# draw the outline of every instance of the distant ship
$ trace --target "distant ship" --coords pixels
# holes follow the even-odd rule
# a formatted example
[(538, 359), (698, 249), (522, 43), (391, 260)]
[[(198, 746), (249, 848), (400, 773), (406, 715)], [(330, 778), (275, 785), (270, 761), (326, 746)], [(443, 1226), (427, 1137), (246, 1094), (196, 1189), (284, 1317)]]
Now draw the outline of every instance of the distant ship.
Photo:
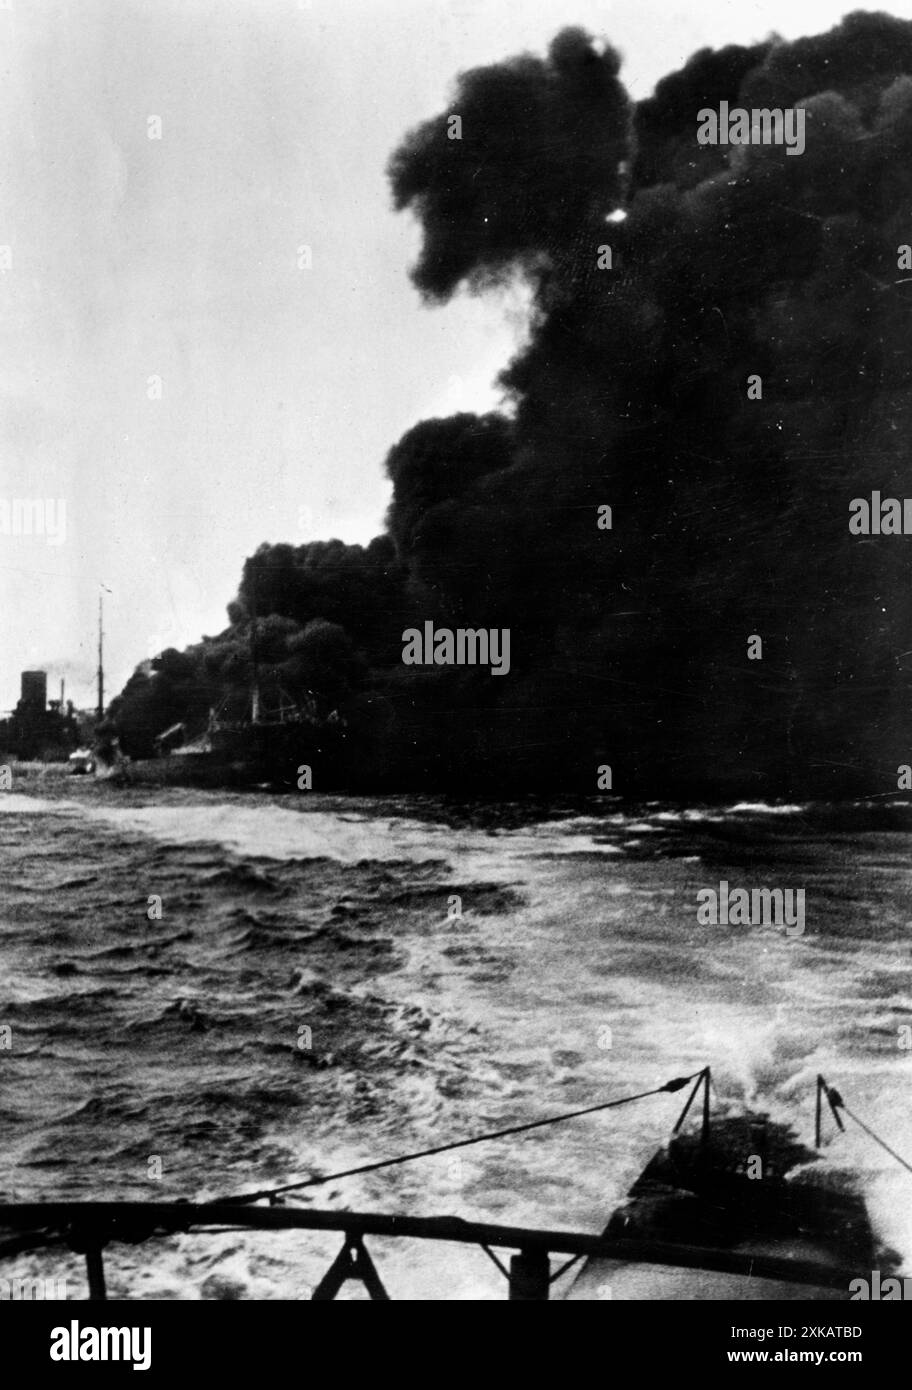
[(239, 710), (237, 696), (227, 696), (211, 712), (204, 734), (177, 742), (175, 736), (184, 726), (173, 726), (158, 737), (159, 755), (187, 771), (200, 774), (207, 781), (223, 774), (231, 780), (295, 784), (303, 769), (331, 761), (338, 766), (345, 747), (346, 721), (334, 710), (324, 719), (318, 713), (316, 700), (310, 691), (298, 701), (279, 690), (273, 704), (263, 700), (256, 678), (248, 697)]
[(60, 681), (60, 700), (47, 700), (47, 673), (43, 670), (29, 670), (21, 672), (21, 695), (14, 711), (0, 723), (0, 747), (4, 754), (23, 762), (31, 761), (44, 763), (65, 762), (70, 752), (79, 743), (81, 718), (75, 710), (72, 701), (65, 701), (64, 680)]
[(139, 781), (181, 785), (272, 784), (293, 787), (319, 764), (321, 785), (326, 786), (329, 775), (337, 776), (345, 761), (347, 722), (336, 709), (321, 717), (316, 696), (309, 690), (296, 699), (274, 682), (263, 692), (257, 650), (257, 619), (255, 610), (251, 613), (250, 632), (251, 681), (247, 692), (230, 692), (211, 710), (205, 730), (192, 733), (183, 721), (173, 724), (155, 736), (156, 757), (134, 760), (123, 753), (116, 738), (97, 749), (101, 775), (125, 782)]

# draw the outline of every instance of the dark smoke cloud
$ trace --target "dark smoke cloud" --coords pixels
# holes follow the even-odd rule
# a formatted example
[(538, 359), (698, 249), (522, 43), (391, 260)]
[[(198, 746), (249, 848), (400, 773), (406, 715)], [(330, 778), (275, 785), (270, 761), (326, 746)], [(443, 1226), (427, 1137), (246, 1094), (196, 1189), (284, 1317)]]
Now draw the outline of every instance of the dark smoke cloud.
[[(424, 239), (413, 279), (429, 301), (522, 274), (532, 287), (532, 334), (502, 375), (510, 412), (421, 422), (389, 451), (389, 533), (365, 549), (335, 543), (264, 547), (248, 564), (229, 630), (205, 649), (209, 679), (223, 682), (249, 623), (253, 570), (259, 609), (292, 625), (274, 630), (276, 664), (305, 681), (299, 638), (315, 621), (334, 625), (326, 681), (372, 731), (377, 777), (430, 788), (470, 782), (594, 789), (597, 763), (610, 762), (621, 790), (888, 792), (907, 750), (911, 619), (905, 539), (849, 536), (848, 501), (873, 491), (904, 496), (912, 405), (907, 333), (910, 286), (896, 267), (912, 204), (912, 23), (859, 13), (818, 38), (701, 51), (635, 108), (622, 88), (617, 54), (574, 29), (557, 35), (545, 59), (526, 56), (461, 75), (447, 110), (408, 135), (389, 165), (395, 205), (420, 219)], [(425, 620), (512, 628), (512, 674), (502, 681), (475, 670), (403, 668), (400, 632)], [(791, 158), (782, 147), (698, 147), (697, 112), (725, 101), (750, 107), (800, 105), (807, 110), (805, 154)], [(747, 638), (763, 636), (763, 662), (746, 660)], [(746, 399), (749, 375), (763, 376), (763, 401)], [(613, 530), (596, 528), (598, 505), (613, 507)], [(448, 139), (448, 116), (462, 117), (462, 140)], [(612, 270), (597, 267), (603, 245), (612, 247)], [(625, 220), (605, 220), (622, 203)]]
[[(618, 77), (620, 59), (611, 47), (599, 52), (582, 30), (568, 28), (554, 39), (545, 60), (526, 55), (503, 64), (466, 73), (459, 79), (450, 110), (412, 132), (390, 162), (390, 175), (396, 208), (416, 211), (426, 233), (422, 253), (412, 276), (427, 298), (446, 300), (464, 279), (477, 289), (517, 267), (531, 268), (549, 262), (569, 265), (578, 240), (597, 230), (603, 218), (619, 203), (624, 180), (620, 167), (628, 152), (632, 105)], [(448, 138), (448, 116), (462, 119), (462, 139)]]
[(680, 187), (690, 187), (722, 171), (727, 166), (724, 146), (697, 146), (693, 136), (694, 112), (725, 100), (735, 106), (744, 77), (763, 62), (770, 50), (771, 43), (748, 47), (732, 45), (716, 51), (705, 47), (694, 54), (680, 71), (664, 78), (657, 84), (654, 96), (638, 104), (636, 115), (636, 139), (633, 166), (633, 181), (635, 188), (668, 182)]

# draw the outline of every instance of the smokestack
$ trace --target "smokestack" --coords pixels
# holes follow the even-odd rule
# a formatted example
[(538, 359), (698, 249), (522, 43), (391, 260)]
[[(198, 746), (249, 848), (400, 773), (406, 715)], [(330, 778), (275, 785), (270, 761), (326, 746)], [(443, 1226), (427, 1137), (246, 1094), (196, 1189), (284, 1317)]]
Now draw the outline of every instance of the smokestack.
[(65, 683), (64, 678), (61, 678), (60, 685), (60, 707), (62, 712), (64, 706), (64, 701)]
[(33, 706), (42, 710), (46, 709), (47, 699), (47, 677), (45, 671), (22, 671), (21, 676), (21, 701), (23, 705)]

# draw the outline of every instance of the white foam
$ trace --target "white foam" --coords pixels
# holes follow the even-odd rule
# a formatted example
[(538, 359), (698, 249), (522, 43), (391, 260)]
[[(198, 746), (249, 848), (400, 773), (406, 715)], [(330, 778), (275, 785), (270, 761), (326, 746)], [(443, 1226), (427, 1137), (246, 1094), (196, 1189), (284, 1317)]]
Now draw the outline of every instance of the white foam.
[(0, 793), (0, 814), (45, 815), (74, 814), (82, 809), (76, 802), (52, 800), (47, 800), (13, 792)]
[(341, 817), (333, 813), (292, 811), (270, 804), (253, 807), (226, 803), (211, 802), (193, 805), (132, 807), (96, 806), (84, 808), (87, 818), (117, 827), (122, 832), (144, 834), (169, 844), (216, 843), (239, 855), (279, 860), (328, 858), (349, 865), (365, 860), (385, 861), (398, 860), (426, 861), (446, 856), (446, 840), (438, 828), (403, 821), (377, 818)]

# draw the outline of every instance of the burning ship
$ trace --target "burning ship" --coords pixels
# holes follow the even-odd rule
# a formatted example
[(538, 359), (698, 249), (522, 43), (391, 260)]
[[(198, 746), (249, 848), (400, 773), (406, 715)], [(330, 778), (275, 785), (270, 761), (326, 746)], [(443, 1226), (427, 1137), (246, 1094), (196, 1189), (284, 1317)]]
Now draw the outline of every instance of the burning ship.
[[(326, 786), (326, 770), (342, 767), (346, 748), (347, 721), (335, 709), (322, 716), (316, 695), (307, 689), (296, 699), (274, 682), (262, 679), (257, 647), (257, 615), (253, 611), (250, 624), (251, 678), (247, 690), (230, 692), (211, 708), (205, 729), (193, 731), (184, 721), (176, 722), (155, 736), (155, 758), (132, 759), (124, 754), (115, 736), (100, 742), (97, 749), (100, 774), (118, 781), (210, 786), (268, 784), (310, 789), (315, 766), (321, 767), (321, 784)], [(101, 631), (99, 627), (99, 691), (103, 690)]]

